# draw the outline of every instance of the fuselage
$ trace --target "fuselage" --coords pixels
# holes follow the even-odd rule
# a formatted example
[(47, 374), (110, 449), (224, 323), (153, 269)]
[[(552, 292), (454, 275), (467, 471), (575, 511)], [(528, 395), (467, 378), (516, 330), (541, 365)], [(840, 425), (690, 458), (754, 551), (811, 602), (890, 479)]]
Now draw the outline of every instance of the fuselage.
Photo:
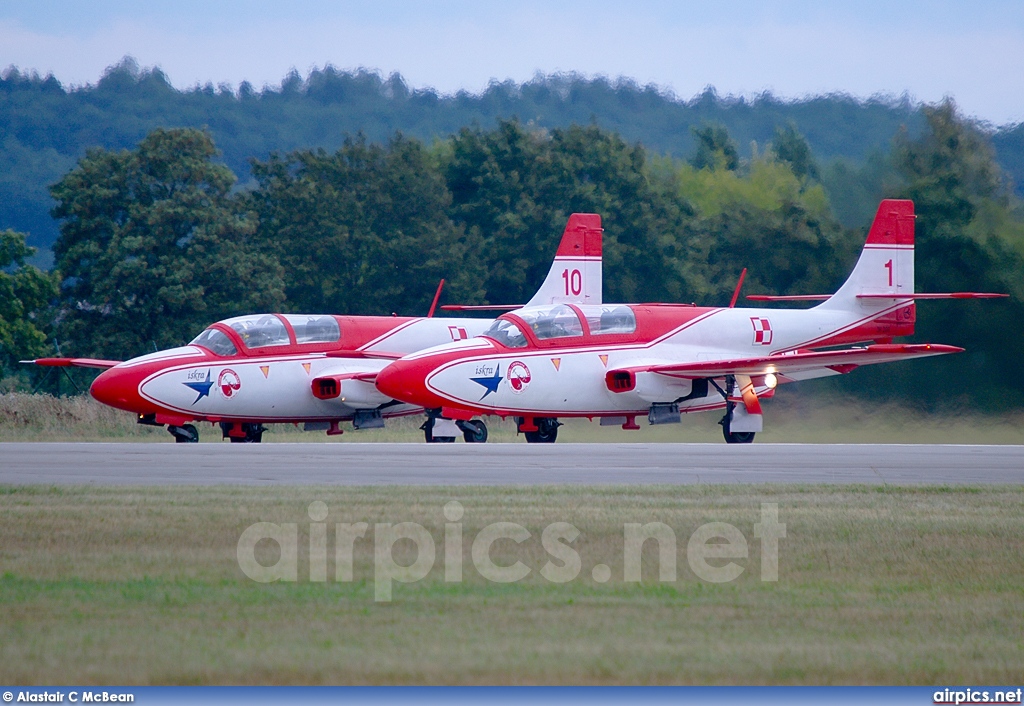
[[(791, 351), (865, 341), (886, 341), (913, 331), (913, 302), (895, 300), (888, 302), (864, 302), (859, 311), (818, 307), (810, 310), (743, 308), (714, 308), (674, 305), (621, 305), (537, 307), (505, 314), (481, 337), (419, 351), (389, 365), (377, 376), (377, 386), (383, 393), (418, 406), (504, 415), (565, 416), (609, 416), (647, 414), (652, 404), (677, 403), (681, 411), (699, 411), (723, 407), (726, 400), (712, 389), (705, 395), (695, 395), (692, 377), (642, 376), (629, 391), (614, 391), (605, 379), (608, 371), (686, 361), (711, 361), (784, 354)], [(840, 372), (828, 370), (777, 376), (779, 383)], [(770, 395), (772, 387), (762, 377), (753, 381), (759, 395)], [(508, 336), (508, 327), (514, 327), (516, 336)]]
[[(490, 324), (489, 320), (476, 319), (264, 314), (234, 318), (211, 325), (189, 345), (137, 357), (110, 368), (97, 377), (89, 391), (99, 402), (144, 416), (153, 415), (157, 423), (180, 424), (186, 421), (237, 421), (286, 422), (337, 421), (351, 419), (359, 409), (380, 409), (385, 417), (418, 412), (416, 405), (400, 404), (382, 395), (374, 386), (371, 378), (393, 358), (430, 346), (476, 336)], [(325, 376), (333, 377), (341, 388), (336, 396), (325, 399), (315, 396), (312, 381)]]

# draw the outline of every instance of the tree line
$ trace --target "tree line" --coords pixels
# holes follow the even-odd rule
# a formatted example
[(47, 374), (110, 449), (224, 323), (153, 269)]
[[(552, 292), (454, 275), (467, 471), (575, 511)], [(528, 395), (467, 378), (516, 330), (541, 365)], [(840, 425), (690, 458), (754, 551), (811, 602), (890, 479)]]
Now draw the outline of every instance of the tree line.
[[(279, 85), (262, 87), (198, 85), (188, 90), (176, 90), (159, 69), (144, 69), (127, 59), (109, 68), (95, 84), (68, 88), (54, 78), (10, 67), (0, 75), (0, 227), (29, 233), (29, 244), (40, 249), (35, 261), (49, 264), (49, 250), (59, 233), (48, 212), (54, 206), (47, 187), (72, 169), (90, 146), (111, 150), (134, 149), (149, 132), (164, 125), (206, 129), (218, 145), (222, 160), (247, 186), (250, 181), (249, 158), (268, 159), (272, 153), (319, 147), (332, 153), (343, 145), (346, 135), (362, 131), (371, 143), (385, 143), (397, 132), (427, 142), (450, 137), (469, 124), (493, 130), (500, 120), (518, 116), (525, 126), (549, 130), (592, 124), (620, 135), (629, 143), (640, 142), (653, 154), (688, 160), (699, 143), (691, 128), (715, 123), (725, 127), (745, 160), (772, 141), (776, 126), (792, 124), (803, 135), (819, 162), (819, 179), (829, 194), (834, 213), (845, 227), (859, 227), (877, 198), (878, 170), (862, 173), (865, 165), (877, 165), (903, 125), (914, 138), (927, 128), (922, 109), (904, 97), (858, 99), (838, 94), (788, 101), (766, 94), (749, 99), (718, 96), (712, 87), (687, 100), (651, 85), (640, 85), (626, 79), (587, 78), (571, 74), (540, 76), (523, 83), (495, 82), (478, 94), (441, 95), (430, 89), (411, 89), (398, 73), (386, 77), (370, 71), (341, 71), (327, 65), (302, 77), (292, 72)], [(997, 149), (997, 160), (1019, 186), (1024, 186), (1024, 126), (986, 129)]]
[[(353, 134), (337, 150), (299, 149), (250, 160), (250, 178), (243, 188), (219, 156), (210, 132), (192, 128), (154, 129), (131, 150), (92, 149), (50, 189), (60, 234), (54, 245), (55, 269), (49, 274), (24, 263), (30, 253), (21, 234), (5, 232), (0, 253), (0, 341), (8, 374), (15, 359), (53, 353), (56, 340), (65, 354), (120, 359), (187, 342), (213, 320), (256, 311), (364, 314), (425, 314), (440, 278), (447, 278), (446, 301), (473, 304), (526, 302), (543, 278), (570, 212), (597, 212), (604, 219), (605, 299), (624, 302), (665, 301), (725, 305), (743, 267), (749, 268), (746, 293), (797, 294), (831, 292), (846, 278), (859, 252), (871, 216), (858, 228), (845, 228), (835, 214), (811, 146), (792, 124), (778, 125), (765, 145), (746, 158), (724, 124), (706, 124), (692, 131), (695, 148), (686, 160), (660, 155), (593, 124), (546, 129), (511, 119), (491, 128), (464, 127), (449, 139), (429, 143), (397, 132), (384, 142)], [(963, 345), (972, 352), (946, 360), (860, 371), (841, 389), (879, 398), (909, 398), (931, 407), (961, 402), (979, 408), (1004, 408), (1022, 384), (1008, 374), (1024, 355), (1019, 322), (1024, 311), (1024, 221), (996, 159), (990, 136), (946, 103), (925, 108), (923, 133), (899, 132), (881, 167), (880, 196), (913, 198), (917, 206), (917, 285), (919, 291), (993, 290), (1012, 293), (1011, 301), (924, 303), (919, 308), (918, 339)]]

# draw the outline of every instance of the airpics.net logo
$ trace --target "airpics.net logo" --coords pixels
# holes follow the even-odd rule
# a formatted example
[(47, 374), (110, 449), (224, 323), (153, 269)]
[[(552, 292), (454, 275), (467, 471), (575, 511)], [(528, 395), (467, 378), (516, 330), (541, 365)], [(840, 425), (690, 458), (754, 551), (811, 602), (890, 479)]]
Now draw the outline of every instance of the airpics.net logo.
[[(335, 523), (329, 534), (328, 506), (320, 500), (309, 504), (308, 549), (309, 581), (328, 581), (328, 536), (333, 533), (334, 579), (339, 582), (356, 581), (356, 544), (372, 551), (372, 576), (375, 602), (391, 602), (395, 583), (409, 584), (425, 579), (438, 563), (438, 541), (424, 526), (416, 522), (378, 523), (371, 525), (366, 522)], [(539, 538), (546, 560), (531, 567), (520, 558), (510, 561), (505, 550), (501, 565), (492, 556), (496, 544), (504, 548), (521, 546), (537, 537), (529, 528), (514, 522), (492, 522), (468, 537), (463, 525), (465, 510), (459, 501), (451, 501), (443, 506), (443, 536), (440, 540), (444, 581), (454, 583), (463, 581), (466, 560), (464, 549), (468, 545), (471, 568), (483, 578), (494, 583), (512, 583), (526, 579), (535, 572), (546, 581), (559, 584), (577, 580), (583, 574), (584, 560), (574, 544), (581, 536), (580, 530), (570, 522), (553, 522), (540, 529)], [(245, 529), (237, 542), (237, 563), (244, 574), (255, 582), (299, 581), (299, 523), (256, 522)], [(749, 568), (750, 544), (742, 530), (727, 522), (708, 522), (698, 527), (685, 538), (685, 557), (691, 571), (701, 582), (722, 583), (736, 580)], [(676, 582), (679, 541), (676, 531), (665, 522), (623, 523), (621, 539), (622, 582), (641, 582), (644, 547), (656, 547), (658, 581)], [(779, 570), (779, 540), (786, 538), (786, 524), (778, 522), (778, 504), (761, 503), (760, 521), (753, 523), (752, 537), (760, 546), (760, 581), (777, 582)], [(613, 579), (613, 570), (606, 562), (590, 565), (590, 577), (600, 585)], [(277, 557), (273, 564), (260, 563), (257, 547), (270, 543), (278, 545)], [(413, 554), (413, 561), (399, 564), (395, 548), (401, 544), (403, 559)]]

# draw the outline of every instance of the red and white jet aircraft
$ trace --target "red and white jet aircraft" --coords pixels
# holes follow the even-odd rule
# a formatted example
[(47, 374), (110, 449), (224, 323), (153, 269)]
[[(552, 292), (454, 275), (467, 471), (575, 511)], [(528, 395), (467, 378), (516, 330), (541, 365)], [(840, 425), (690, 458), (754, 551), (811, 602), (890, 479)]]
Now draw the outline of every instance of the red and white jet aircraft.
[(946, 345), (892, 343), (894, 337), (913, 335), (916, 299), (1005, 296), (978, 293), (922, 294), (914, 293), (914, 212), (911, 200), (882, 201), (859, 259), (847, 282), (833, 295), (749, 297), (760, 300), (826, 300), (808, 310), (721, 308), (656, 304), (562, 304), (526, 307), (500, 316), (481, 336), (416, 352), (386, 366), (376, 377), (376, 387), (388, 397), (426, 408), (428, 413), (462, 421), (483, 414), (517, 417), (520, 430), (530, 442), (555, 442), (560, 417), (601, 417), (601, 424), (621, 424), (624, 429), (639, 429), (635, 418), (645, 414), (651, 424), (680, 422), (680, 413), (727, 409), (722, 424), (727, 443), (749, 443), (762, 428), (762, 400), (773, 395), (776, 384), (846, 373), (860, 366), (958, 352), (963, 349)]
[[(219, 422), (224, 436), (235, 442), (260, 442), (266, 422), (303, 422), (307, 430), (326, 430), (328, 434), (340, 434), (339, 421), (352, 421), (356, 429), (382, 427), (386, 417), (421, 413), (421, 408), (394, 400), (374, 387), (374, 377), (385, 365), (401, 356), (442, 342), (472, 339), (491, 325), (491, 319), (433, 318), (437, 296), (427, 317), (409, 317), (265, 314), (236, 317), (212, 324), (188, 345), (137, 357), (124, 362), (81, 358), (44, 358), (26, 362), (40, 365), (108, 368), (94, 380), (89, 393), (102, 403), (138, 414), (139, 423), (167, 427), (179, 443), (199, 441), (194, 421)], [(602, 301), (601, 221), (597, 214), (573, 214), (569, 219), (551, 269), (529, 306), (568, 302), (586, 305)], [(482, 420), (436, 420), (431, 417), (424, 426), (427, 441), (452, 441), (461, 433), (468, 442), (485, 442), (488, 430)], [(465, 309), (510, 309), (518, 307), (461, 307)]]

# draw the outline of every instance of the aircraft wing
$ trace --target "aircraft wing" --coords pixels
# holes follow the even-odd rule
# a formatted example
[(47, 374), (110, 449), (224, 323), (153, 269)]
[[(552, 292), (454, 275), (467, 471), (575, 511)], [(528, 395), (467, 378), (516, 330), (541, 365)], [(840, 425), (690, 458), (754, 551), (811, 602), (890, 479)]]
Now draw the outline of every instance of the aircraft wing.
[[(828, 368), (841, 373), (847, 373), (859, 366), (960, 352), (965, 350), (955, 346), (936, 344), (874, 344), (867, 347), (825, 351), (801, 351), (766, 356), (712, 361), (698, 361), (676, 364), (660, 364), (627, 368), (623, 372), (651, 372), (675, 377), (692, 378), (709, 378), (730, 375), (763, 375), (769, 373), (795, 373)], [(610, 375), (618, 371), (608, 371)]]
[(315, 379), (328, 378), (336, 380), (340, 382), (347, 380), (354, 380), (366, 382), (373, 382), (376, 378), (378, 374), (378, 371), (366, 371), (362, 372), (355, 372), (336, 374), (321, 375)]
[(397, 360), (409, 354), (405, 353), (401, 353), (378, 351), (354, 350), (341, 350), (339, 351), (331, 351), (326, 353), (326, 357), (330, 358), (349, 359), (374, 359)]
[(122, 361), (88, 358), (72, 358), (51, 357), (18, 361), (23, 364), (33, 364), (48, 367), (78, 367), (108, 369), (115, 366), (124, 361)]

